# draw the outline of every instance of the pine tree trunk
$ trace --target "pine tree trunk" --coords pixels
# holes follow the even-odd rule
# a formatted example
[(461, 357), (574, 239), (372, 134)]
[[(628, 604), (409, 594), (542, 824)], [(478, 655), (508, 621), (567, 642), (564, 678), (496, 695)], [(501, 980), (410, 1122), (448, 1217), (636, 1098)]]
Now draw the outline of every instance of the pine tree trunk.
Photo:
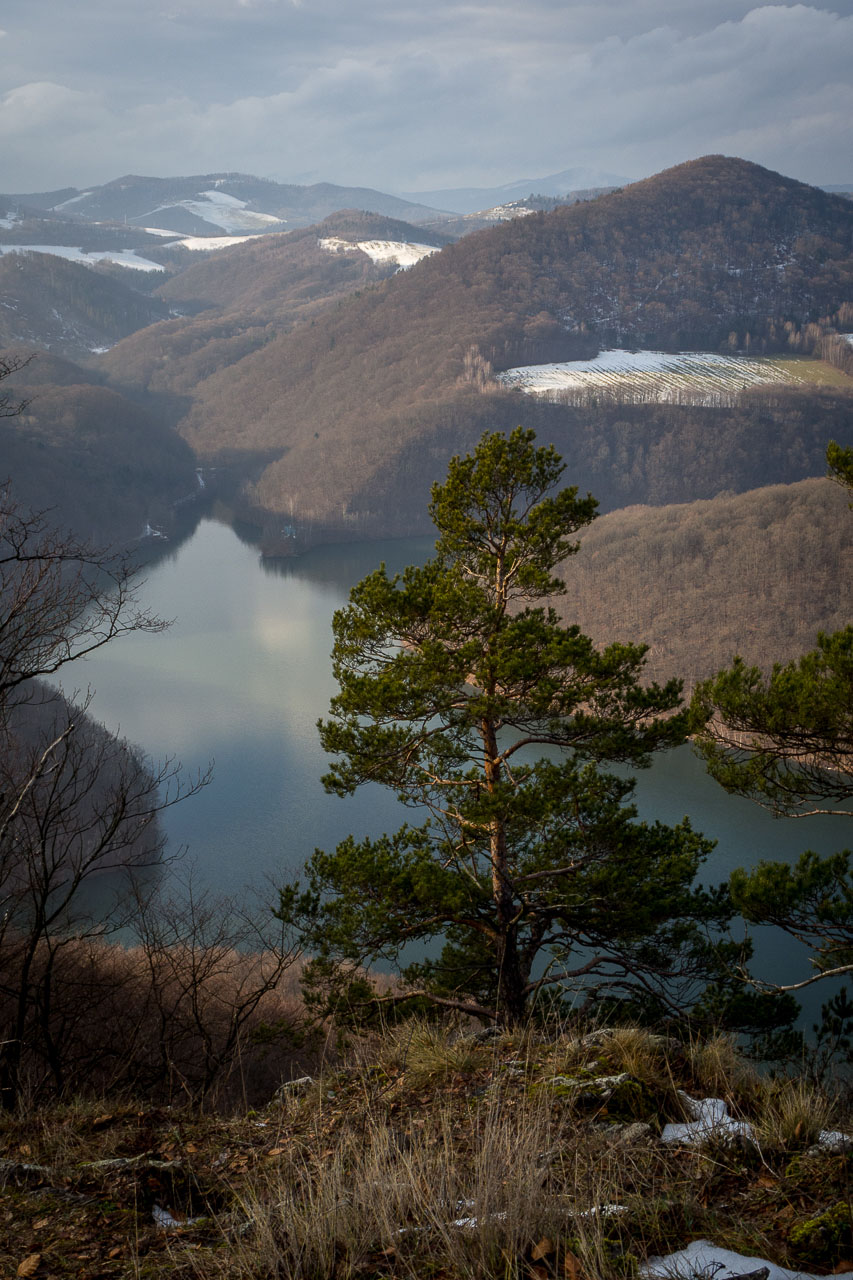
[[(490, 825), (490, 854), (493, 898), (495, 903), (498, 934), (495, 959), (498, 978), (497, 1010), (499, 1021), (510, 1027), (525, 1021), (526, 1012), (525, 983), (519, 952), (515, 918), (516, 910), (509, 873), (509, 862), (505, 823), (495, 816)], [(481, 731), (484, 748), (484, 776), (488, 791), (493, 793), (500, 780), (499, 750), (494, 725), (488, 720), (482, 720)]]
[(500, 941), (497, 959), (498, 963), (498, 1020), (509, 1028), (525, 1023), (527, 1015), (527, 1001), (525, 992), (526, 976), (523, 972), (519, 954), (516, 930), (514, 924), (510, 924)]

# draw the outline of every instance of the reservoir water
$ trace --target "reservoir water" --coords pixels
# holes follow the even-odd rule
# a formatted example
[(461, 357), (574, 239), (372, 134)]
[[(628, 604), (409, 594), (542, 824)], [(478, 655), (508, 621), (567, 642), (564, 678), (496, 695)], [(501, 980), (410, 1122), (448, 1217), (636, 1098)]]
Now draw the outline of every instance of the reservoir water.
[[(188, 540), (148, 569), (141, 601), (173, 624), (160, 636), (130, 635), (65, 671), (64, 688), (94, 689), (93, 714), (157, 760), (176, 756), (189, 775), (214, 763), (213, 781), (197, 795), (166, 812), (164, 822), (172, 850), (185, 845), (199, 880), (219, 890), (236, 893), (295, 873), (315, 847), (331, 848), (348, 833), (376, 835), (399, 826), (406, 816), (389, 793), (369, 786), (347, 800), (325, 795), (320, 779), (327, 765), (315, 729), (335, 690), (329, 663), (332, 615), (347, 599), (350, 587), (384, 560), (391, 571), (428, 558), (433, 548), (429, 539), (323, 547), (293, 560), (265, 561), (226, 524), (205, 518)], [(729, 796), (710, 780), (688, 746), (659, 756), (650, 770), (639, 771), (636, 799), (642, 817), (673, 823), (688, 814), (695, 827), (718, 842), (703, 876), (710, 883), (725, 879), (732, 868), (766, 859), (794, 860), (806, 847), (826, 852), (843, 846), (847, 832), (838, 818), (776, 820), (749, 801)], [(779, 982), (806, 976), (803, 958), (781, 935), (761, 947), (764, 972)], [(815, 1008), (827, 994), (819, 988), (809, 1003)]]

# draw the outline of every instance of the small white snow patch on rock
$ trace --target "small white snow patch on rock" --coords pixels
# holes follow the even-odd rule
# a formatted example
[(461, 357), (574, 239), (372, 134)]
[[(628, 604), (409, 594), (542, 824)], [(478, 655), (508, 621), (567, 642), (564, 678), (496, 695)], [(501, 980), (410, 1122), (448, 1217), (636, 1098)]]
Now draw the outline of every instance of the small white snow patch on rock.
[(156, 1224), (162, 1229), (167, 1229), (182, 1228), (191, 1226), (201, 1221), (201, 1217), (181, 1218), (175, 1217), (170, 1211), (155, 1204), (152, 1209), (152, 1216)]
[(747, 1122), (734, 1120), (728, 1114), (727, 1106), (723, 1100), (714, 1098), (694, 1099), (679, 1090), (679, 1097), (691, 1118), (688, 1122), (666, 1124), (661, 1134), (661, 1140), (666, 1143), (694, 1144), (709, 1140), (720, 1140), (729, 1141), (740, 1138), (752, 1141), (752, 1128)]
[[(752, 1258), (714, 1245), (706, 1240), (698, 1240), (690, 1243), (685, 1249), (664, 1257), (653, 1257), (640, 1268), (640, 1275), (647, 1280), (705, 1280), (713, 1276), (715, 1280), (733, 1280), (737, 1278), (765, 1276), (767, 1280), (823, 1280), (823, 1277), (800, 1271), (787, 1269), (759, 1258)], [(853, 1280), (853, 1272), (848, 1271), (835, 1276), (833, 1280)]]

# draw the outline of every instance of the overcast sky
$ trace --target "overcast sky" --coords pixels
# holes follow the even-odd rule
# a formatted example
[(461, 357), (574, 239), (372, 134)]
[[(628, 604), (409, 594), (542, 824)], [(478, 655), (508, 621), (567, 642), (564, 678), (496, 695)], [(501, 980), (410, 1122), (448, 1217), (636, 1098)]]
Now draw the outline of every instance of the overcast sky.
[(128, 173), (164, 176), (236, 170), (290, 182), (332, 181), (394, 191), (495, 184), (582, 167), (635, 179), (706, 153), (738, 155), (812, 183), (853, 183), (853, 0), (756, 5), (742, 0), (469, 0), (3, 0), (0, 17), (0, 191), (19, 192), (94, 185)]

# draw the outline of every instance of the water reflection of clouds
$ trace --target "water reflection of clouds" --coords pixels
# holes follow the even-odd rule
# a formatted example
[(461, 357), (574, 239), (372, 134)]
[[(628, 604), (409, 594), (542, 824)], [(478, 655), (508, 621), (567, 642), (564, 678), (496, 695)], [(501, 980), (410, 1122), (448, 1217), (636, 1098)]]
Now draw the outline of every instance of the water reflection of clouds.
[[(211, 754), (210, 743), (221, 738), (242, 739), (248, 745), (262, 733), (272, 730), (283, 740), (301, 735), (326, 708), (330, 686), (299, 663), (296, 670), (286, 663), (271, 665), (228, 646), (213, 653), (192, 653), (187, 645), (174, 645), (163, 655), (160, 663), (93, 664), (86, 676), (95, 690), (94, 714), (111, 728), (121, 727), (121, 732), (152, 755), (171, 754), (194, 760)], [(261, 650), (267, 658), (276, 651)]]
[[(283, 653), (291, 654), (295, 651), (309, 652), (317, 641), (316, 626), (308, 619), (295, 612), (272, 611), (261, 606), (252, 621), (252, 629), (258, 645), (268, 653), (279, 655)], [(326, 647), (330, 647), (330, 639)]]

